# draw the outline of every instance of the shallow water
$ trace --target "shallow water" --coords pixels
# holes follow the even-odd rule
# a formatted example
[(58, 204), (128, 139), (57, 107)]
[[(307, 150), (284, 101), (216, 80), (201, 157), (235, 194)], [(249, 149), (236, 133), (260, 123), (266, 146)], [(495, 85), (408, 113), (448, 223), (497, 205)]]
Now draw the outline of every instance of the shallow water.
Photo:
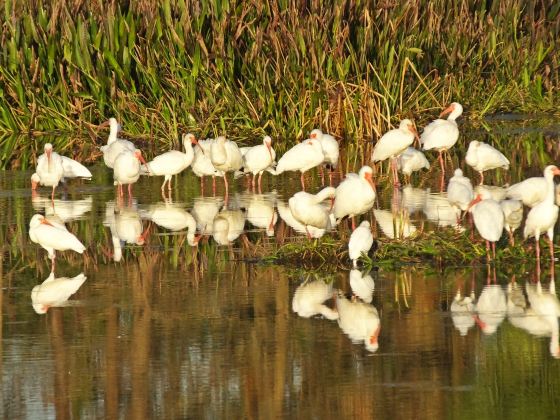
[[(28, 187), (29, 172), (0, 172), (0, 214), (2, 329), (1, 365), (3, 417), (10, 418), (215, 418), (282, 417), (315, 418), (345, 417), (446, 418), (550, 417), (560, 409), (560, 361), (550, 356), (550, 335), (537, 336), (520, 327), (534, 327), (539, 318), (514, 305), (519, 299), (507, 299), (507, 285), (515, 281), (521, 291), (536, 278), (534, 262), (513, 266), (438, 267), (427, 264), (375, 269), (370, 274), (375, 286), (369, 298), (380, 319), (377, 351), (368, 351), (363, 340), (354, 343), (336, 321), (320, 316), (301, 318), (292, 309), (294, 298), (315, 285), (330, 297), (337, 288), (349, 296), (352, 290), (350, 276), (362, 277), (348, 269), (307, 271), (297, 267), (259, 264), (259, 257), (283, 243), (307, 240), (284, 222), (286, 200), (297, 190), (299, 179), (265, 180), (263, 196), (246, 191), (242, 179), (237, 180), (224, 210), (221, 179), (214, 199), (210, 180), (206, 181), (203, 200), (198, 180), (189, 173), (180, 176), (173, 191), (173, 203), (165, 202), (159, 192), (160, 179), (141, 178), (132, 200), (116, 201), (110, 173), (101, 165), (94, 166), (94, 182), (72, 181), (56, 195), (55, 212), (89, 249), (83, 257), (71, 252), (58, 253), (56, 277), (74, 277), (83, 272), (87, 278), (68, 300), (40, 315), (41, 305), (32, 306), (31, 290), (49, 277), (50, 265), (46, 252), (28, 239), (28, 224), (33, 213), (52, 213), (47, 189), (34, 198)], [(438, 168), (413, 179), (414, 188), (382, 188), (378, 207), (369, 214), (378, 236), (406, 236), (433, 229), (452, 229), (457, 220), (446, 213), (445, 198), (439, 191)], [(501, 149), (517, 164), (512, 171), (488, 175), (488, 181), (499, 185), (539, 173), (539, 168), (554, 160), (555, 148), (547, 149), (559, 136), (553, 129), (534, 131), (513, 138), (509, 130), (471, 133), (499, 145), (509, 140), (513, 146)], [(492, 294), (512, 306), (494, 305), (495, 310), (461, 313), (451, 310), (458, 289), (468, 296), (473, 290), (479, 303)], [(188, 246), (187, 229), (181, 221), (187, 211), (197, 219), (197, 233), (204, 234), (197, 247)], [(542, 273), (543, 289), (549, 290), (549, 270)], [(455, 166), (462, 156), (460, 150), (452, 158)], [(327, 299), (326, 307), (335, 308), (334, 298)], [(316, 179), (309, 189), (316, 192), (320, 183)], [(225, 223), (232, 229), (218, 231)], [(348, 226), (339, 227), (347, 235)]]

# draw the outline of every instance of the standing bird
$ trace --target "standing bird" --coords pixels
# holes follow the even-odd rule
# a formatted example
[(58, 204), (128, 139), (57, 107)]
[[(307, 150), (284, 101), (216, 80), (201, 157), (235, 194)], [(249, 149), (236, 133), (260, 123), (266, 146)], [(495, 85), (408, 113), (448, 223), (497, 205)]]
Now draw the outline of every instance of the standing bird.
[(45, 186), (52, 187), (51, 201), (54, 201), (54, 192), (59, 183), (63, 179), (64, 171), (62, 157), (57, 153), (53, 151), (53, 147), (51, 143), (47, 143), (44, 147), (44, 154), (40, 155), (37, 161), (36, 173), (32, 175), (32, 189), (35, 189), (37, 182)]
[(371, 167), (364, 166), (360, 169), (359, 174), (351, 173), (347, 174), (345, 179), (336, 187), (335, 201), (333, 211), (338, 224), (342, 218), (349, 216), (352, 220), (352, 230), (356, 228), (354, 217), (370, 210), (373, 206), (375, 200), (376, 192), (375, 186), (372, 179), (373, 171)]
[(215, 168), (223, 173), (223, 176), (225, 188), (225, 195), (228, 196), (229, 191), (229, 187), (227, 179), (227, 172), (233, 172), (239, 170), (243, 165), (243, 157), (236, 143), (227, 139), (223, 136), (218, 136), (212, 143), (210, 156), (212, 164)]
[(194, 156), (191, 168), (195, 175), (200, 178), (201, 192), (203, 195), (204, 191), (204, 184), (203, 182), (204, 176), (212, 176), (213, 180), (213, 191), (215, 194), (215, 176), (223, 176), (223, 172), (216, 169), (212, 163), (211, 158), (211, 146), (214, 140), (212, 139), (206, 139), (197, 142), (199, 147), (194, 149)]
[(338, 312), (325, 305), (324, 302), (332, 298), (333, 294), (332, 283), (326, 283), (321, 279), (317, 279), (312, 281), (302, 283), (295, 291), (292, 301), (292, 310), (301, 317), (305, 318), (309, 318), (316, 315), (321, 315), (330, 320), (334, 320), (338, 319)]
[(77, 292), (87, 278), (83, 273), (81, 273), (73, 278), (63, 277), (55, 278), (54, 272), (51, 272), (48, 278), (39, 285), (34, 286), (31, 292), (32, 306), (37, 314), (45, 314), (52, 307), (63, 306), (68, 300), (70, 296)]
[(199, 144), (193, 134), (189, 133), (182, 136), (182, 141), (185, 152), (182, 152), (174, 150), (163, 153), (141, 167), (141, 174), (148, 174), (158, 176), (164, 176), (164, 181), (161, 187), (162, 193), (164, 190), (167, 182), (168, 191), (171, 192), (171, 182), (172, 176), (178, 174), (187, 168), (192, 163), (194, 156), (193, 146)]
[(245, 170), (253, 174), (251, 185), (254, 191), (255, 187), (255, 179), (257, 174), (259, 175), (258, 180), (258, 184), (259, 192), (261, 189), (261, 181), (263, 172), (267, 169), (272, 167), (276, 157), (275, 151), (272, 147), (272, 140), (270, 136), (264, 136), (263, 140), (263, 144), (248, 148), (243, 155), (243, 166)]
[(489, 261), (491, 259), (489, 254), (490, 242), (492, 243), (492, 255), (495, 260), (495, 244), (501, 237), (504, 227), (504, 214), (499, 203), (493, 200), (486, 192), (483, 192), (478, 194), (471, 202), (468, 208), (473, 216), (475, 226), (480, 235), (486, 242), (486, 246)]
[[(420, 141), (423, 146), (423, 150), (437, 150), (439, 153), (439, 159), (442, 171), (442, 173), (445, 173), (445, 165), (442, 157), (442, 153), (452, 147), (457, 141), (459, 137), (459, 132), (456, 120), (463, 112), (463, 108), (458, 102), (454, 102), (441, 112), (440, 117), (429, 124), (425, 127), (423, 132), (420, 137)], [(446, 120), (440, 118), (448, 114), (450, 114)]]
[(549, 165), (544, 170), (544, 177), (546, 181), (546, 195), (543, 201), (533, 207), (528, 213), (524, 229), (524, 238), (535, 236), (537, 259), (540, 268), (540, 250), (539, 241), (541, 233), (546, 232), (549, 240), (550, 248), (551, 263), (554, 264), (554, 250), (553, 241), (554, 227), (558, 218), (558, 207), (555, 203), (555, 188), (553, 179), (555, 175), (560, 175), (560, 169), (553, 165)]
[(349, 257), (353, 263), (353, 267), (356, 268), (357, 266), (357, 260), (361, 257), (362, 253), (367, 253), (371, 248), (373, 244), (373, 236), (371, 232), (370, 223), (369, 221), (362, 221), (358, 227), (353, 231), (350, 237), (348, 247), (349, 251)]
[(482, 186), (484, 179), (483, 171), (499, 168), (508, 169), (510, 162), (502, 153), (490, 145), (483, 142), (475, 141), (471, 141), (469, 145), (465, 159), (466, 163), (474, 169), (479, 172), (481, 178), (479, 182)]
[[(532, 208), (544, 200), (547, 194), (547, 180), (543, 177), (532, 177), (526, 179), (507, 188), (506, 192), (506, 196), (510, 198), (522, 201), (524, 205)], [(558, 199), (554, 199), (557, 205), (559, 203)], [(556, 187), (556, 193), (558, 193), (558, 184)]]
[(504, 229), (508, 232), (510, 243), (513, 247), (515, 244), (513, 233), (521, 224), (523, 217), (523, 205), (521, 201), (517, 200), (510, 199), (508, 200), (504, 200), (500, 202), (500, 205), (504, 214)]
[(320, 142), (324, 156), (323, 165), (320, 166), (322, 182), (324, 186), (324, 179), (323, 166), (327, 166), (329, 170), (329, 185), (332, 186), (332, 177), (334, 169), (337, 167), (339, 159), (339, 145), (336, 139), (332, 135), (324, 133), (319, 129), (315, 129), (311, 131), (309, 138), (312, 139), (316, 139)]
[(377, 351), (378, 347), (378, 339), (380, 331), (380, 323), (378, 311), (373, 305), (358, 301), (350, 301), (339, 291), (336, 301), (336, 307), (339, 315), (338, 322), (343, 332), (349, 336), (353, 342), (358, 342), (363, 341), (367, 350), (371, 352)]
[(428, 169), (430, 168), (430, 164), (422, 152), (412, 147), (408, 147), (398, 156), (397, 161), (397, 168), (408, 178), (408, 182), (410, 185), (410, 179), (412, 172), (418, 171), (423, 168)]
[(382, 161), (390, 158), (394, 185), (396, 186), (400, 186), (398, 178), (396, 157), (406, 150), (414, 141), (418, 136), (416, 128), (413, 122), (409, 119), (405, 119), (400, 122), (398, 129), (393, 129), (384, 134), (378, 141), (375, 146), (371, 158), (372, 162)]
[(291, 212), (294, 218), (305, 226), (308, 238), (312, 238), (308, 230), (308, 225), (320, 229), (329, 229), (331, 224), (329, 215), (330, 211), (321, 203), (330, 198), (334, 198), (336, 191), (334, 187), (326, 187), (315, 195), (303, 191), (297, 192), (294, 196), (289, 199), (288, 204)]
[(140, 163), (147, 164), (139, 149), (135, 149), (133, 153), (126, 150), (117, 156), (114, 162), (114, 180), (116, 185), (118, 185), (119, 193), (121, 197), (124, 195), (122, 185), (128, 184), (128, 189), (129, 197), (132, 197), (132, 184), (138, 180), (140, 175)]
[(467, 210), (473, 198), (473, 188), (469, 178), (463, 176), (463, 171), (459, 168), (455, 170), (454, 175), (449, 181), (447, 189), (447, 197), (451, 205), (463, 211)]
[(310, 169), (322, 164), (324, 160), (324, 155), (320, 141), (309, 139), (296, 145), (287, 151), (279, 160), (275, 170), (271, 173), (278, 175), (286, 171), (300, 171), (301, 173), (300, 181), (301, 181), (302, 190), (305, 191), (304, 173)]
[(29, 234), (31, 240), (35, 243), (37, 243), (47, 251), (52, 263), (50, 272), (54, 272), (55, 266), (55, 251), (73, 250), (81, 254), (86, 248), (77, 238), (77, 237), (68, 231), (63, 224), (52, 223), (46, 219), (43, 215), (35, 214), (31, 219), (30, 223)]
[(121, 127), (115, 118), (111, 118), (106, 122), (100, 125), (103, 126), (110, 125), (110, 133), (106, 145), (99, 147), (103, 154), (104, 161), (107, 167), (113, 168), (116, 159), (123, 151), (127, 151), (133, 153), (136, 149), (135, 145), (131, 142), (127, 140), (117, 138), (118, 132), (120, 131)]

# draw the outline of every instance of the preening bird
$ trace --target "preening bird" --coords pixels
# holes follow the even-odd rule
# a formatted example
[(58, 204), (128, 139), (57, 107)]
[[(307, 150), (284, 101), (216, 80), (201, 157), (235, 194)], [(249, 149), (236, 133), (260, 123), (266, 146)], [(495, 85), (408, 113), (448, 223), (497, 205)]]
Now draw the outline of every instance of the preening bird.
[(350, 237), (348, 247), (349, 257), (353, 263), (353, 267), (356, 268), (357, 266), (357, 261), (363, 253), (367, 253), (371, 248), (373, 244), (373, 238), (369, 221), (362, 221), (358, 227), (353, 231)]
[(349, 216), (352, 220), (352, 229), (356, 229), (354, 217), (364, 213), (368, 211), (372, 208), (375, 201), (376, 191), (372, 178), (373, 174), (372, 168), (368, 166), (363, 166), (360, 170), (358, 174), (352, 173), (348, 173), (345, 179), (340, 183), (336, 189), (334, 206), (333, 211), (338, 224), (342, 218)]
[(110, 125), (110, 133), (106, 145), (99, 147), (103, 154), (104, 160), (107, 167), (112, 168), (114, 167), (114, 163), (116, 159), (122, 152), (127, 151), (133, 153), (136, 149), (135, 145), (131, 142), (117, 137), (119, 131), (122, 128), (115, 118), (111, 118), (106, 122), (100, 125), (103, 126)]
[(483, 185), (484, 177), (484, 171), (499, 168), (508, 169), (510, 162), (501, 152), (488, 144), (474, 140), (470, 142), (465, 159), (466, 163), (474, 169), (479, 172), (481, 178), (479, 183)]

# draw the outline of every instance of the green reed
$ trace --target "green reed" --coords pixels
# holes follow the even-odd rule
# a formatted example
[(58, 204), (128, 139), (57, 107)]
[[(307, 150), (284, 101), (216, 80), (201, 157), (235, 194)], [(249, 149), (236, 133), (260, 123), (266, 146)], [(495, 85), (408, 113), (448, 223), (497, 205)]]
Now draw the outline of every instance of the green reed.
[[(95, 136), (94, 125), (114, 115), (124, 122), (125, 130), (132, 135), (143, 134), (169, 145), (182, 130), (191, 130), (203, 136), (224, 132), (234, 138), (255, 138), (266, 132), (277, 139), (280, 152), (296, 139), (302, 139), (314, 126), (321, 126), (353, 145), (380, 135), (395, 119), (412, 114), (431, 119), (435, 109), (454, 99), (463, 102), (474, 116), (501, 110), (553, 110), (558, 105), (560, 6), (551, 0), (541, 2), (514, 0), (488, 3), (478, 0), (391, 2), (335, 0), (329, 8), (318, 2), (276, 0), (261, 5), (246, 1), (214, 0), (207, 2), (175, 0), (124, 2), (65, 2), (61, 0), (29, 2), (6, 0), (3, 7), (2, 44), (0, 48), (0, 132), (49, 132), (55, 130), (84, 130)], [(4, 147), (12, 152), (14, 144)]]

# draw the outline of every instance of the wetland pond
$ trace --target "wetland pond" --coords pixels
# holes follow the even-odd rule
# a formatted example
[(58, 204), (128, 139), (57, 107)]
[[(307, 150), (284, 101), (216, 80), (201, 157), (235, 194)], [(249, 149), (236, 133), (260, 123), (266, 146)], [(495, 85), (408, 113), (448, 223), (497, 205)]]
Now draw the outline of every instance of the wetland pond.
[[(92, 167), (93, 181), (73, 180), (57, 191), (53, 208), (47, 188), (33, 195), (29, 186), (30, 171), (0, 171), (0, 270), (2, 313), (1, 343), (2, 409), (4, 418), (363, 418), (555, 418), (560, 410), (560, 361), (551, 355), (554, 325), (538, 326), (539, 319), (526, 305), (526, 294), (534, 292), (537, 273), (533, 256), (486, 265), (482, 256), (464, 264), (446, 261), (445, 256), (423, 260), (375, 261), (369, 275), (375, 286), (362, 297), (380, 315), (376, 349), (366, 348), (367, 340), (351, 341), (348, 331), (326, 316), (302, 317), (293, 311), (294, 302), (306, 292), (350, 295), (353, 281), (361, 281), (367, 273), (354, 271), (344, 255), (340, 261), (275, 263), (263, 258), (283, 246), (308, 242), (305, 233), (293, 228), (286, 213), (288, 198), (298, 190), (300, 175), (264, 176), (263, 194), (250, 193), (243, 178), (230, 183), (230, 198), (224, 207), (222, 180), (217, 180), (216, 196), (208, 179), (202, 197), (199, 180), (188, 170), (176, 179), (170, 201), (160, 197), (161, 178), (142, 177), (136, 185), (133, 200), (116, 201), (111, 172), (99, 162)], [(387, 243), (460, 229), (454, 216), (449, 217), (444, 194), (439, 191), (439, 167), (434, 154), (430, 154), (431, 170), (412, 177), (412, 184), (394, 192), (385, 173), (379, 175), (379, 199), (373, 211), (361, 217), (372, 221), (375, 236)], [(541, 174), (544, 165), (558, 161), (559, 123), (536, 124), (519, 119), (485, 121), (485, 128), (463, 129), (459, 144), (476, 139), (492, 143), (511, 160), (511, 169), (487, 172), (486, 183), (500, 186)], [(36, 213), (57, 215), (88, 249), (82, 256), (70, 251), (58, 253), (55, 277), (70, 299), (48, 302), (32, 301), (32, 289), (49, 278), (50, 266), (46, 251), (28, 239), (29, 220)], [(457, 292), (474, 300), (495, 302), (490, 309), (468, 309), (453, 304)], [(191, 247), (183, 220), (187, 212), (196, 219), (199, 245)], [(344, 221), (335, 232), (328, 232), (317, 243), (328, 237), (347, 242), (350, 227)], [(545, 263), (541, 274), (543, 293), (548, 293), (553, 272)], [(451, 163), (463, 167), (464, 151), (457, 147), (451, 154)], [(317, 192), (321, 181), (309, 176), (308, 191)], [(336, 306), (333, 296), (325, 302), (327, 315)], [(466, 174), (476, 183), (478, 176), (466, 168)], [(508, 247), (505, 234), (497, 248)], [(533, 243), (523, 242), (517, 231), (518, 247)]]

